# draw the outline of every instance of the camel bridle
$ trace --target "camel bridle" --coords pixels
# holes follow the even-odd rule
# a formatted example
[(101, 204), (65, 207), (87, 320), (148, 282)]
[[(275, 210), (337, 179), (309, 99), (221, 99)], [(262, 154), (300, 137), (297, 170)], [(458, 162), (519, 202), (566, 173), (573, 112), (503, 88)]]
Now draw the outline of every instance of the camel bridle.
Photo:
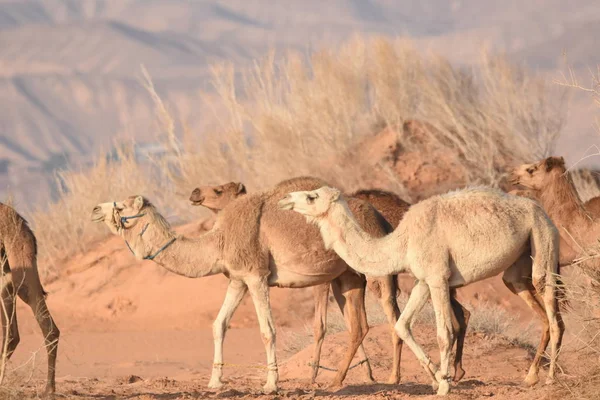
[[(153, 254), (143, 257), (143, 259), (148, 260), (153, 260), (162, 252), (172, 244), (178, 238), (174, 237), (166, 243), (158, 250)], [(129, 216), (121, 216), (118, 214), (121, 224), (121, 229), (127, 229), (125, 225), (126, 222), (132, 219), (136, 219), (142, 217), (146, 215), (146, 213), (140, 213), (135, 215)], [(146, 223), (139, 235), (141, 238), (149, 226), (149, 223)], [(131, 253), (135, 256), (135, 254), (127, 240), (124, 240), (127, 246)], [(117, 210), (116, 203), (117, 202), (113, 202), (114, 210)]]

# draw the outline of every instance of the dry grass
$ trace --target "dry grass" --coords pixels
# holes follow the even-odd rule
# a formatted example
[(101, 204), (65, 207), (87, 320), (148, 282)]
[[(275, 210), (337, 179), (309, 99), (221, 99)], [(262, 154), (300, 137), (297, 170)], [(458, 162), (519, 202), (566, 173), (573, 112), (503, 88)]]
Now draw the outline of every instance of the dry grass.
[[(457, 68), (438, 56), (419, 53), (408, 40), (356, 37), (337, 49), (326, 49), (310, 54), (290, 53), (278, 58), (273, 52), (255, 63), (252, 68), (239, 71), (228, 64), (213, 66), (214, 95), (207, 95), (206, 107), (213, 110), (214, 131), (194, 132), (186, 127), (180, 128), (154, 88), (150, 78), (144, 70), (143, 83), (155, 103), (160, 135), (169, 156), (153, 163), (158, 167), (151, 172), (124, 150), (120, 162), (106, 163), (101, 155), (96, 165), (88, 170), (61, 173), (62, 191), (57, 202), (31, 216), (41, 246), (43, 265), (54, 266), (53, 274), (58, 274), (61, 260), (86, 249), (89, 243), (103, 235), (105, 231), (89, 222), (89, 210), (94, 204), (140, 192), (149, 197), (163, 210), (167, 205), (184, 220), (195, 217), (186, 201), (192, 188), (200, 184), (218, 184), (230, 180), (243, 181), (251, 191), (263, 189), (292, 176), (307, 174), (318, 175), (347, 190), (368, 186), (372, 176), (387, 167), (381, 163), (366, 166), (359, 158), (341, 168), (336, 161), (341, 156), (351, 153), (357, 143), (387, 126), (399, 126), (408, 119), (426, 120), (439, 131), (432, 139), (438, 146), (447, 148), (469, 183), (497, 184), (504, 173), (503, 167), (511, 162), (528, 161), (546, 155), (562, 125), (562, 94), (537, 77), (499, 57), (483, 53), (479, 65), (469, 68)], [(387, 187), (394, 189), (403, 187), (389, 172)], [(411, 146), (407, 138), (399, 137), (404, 149)]]

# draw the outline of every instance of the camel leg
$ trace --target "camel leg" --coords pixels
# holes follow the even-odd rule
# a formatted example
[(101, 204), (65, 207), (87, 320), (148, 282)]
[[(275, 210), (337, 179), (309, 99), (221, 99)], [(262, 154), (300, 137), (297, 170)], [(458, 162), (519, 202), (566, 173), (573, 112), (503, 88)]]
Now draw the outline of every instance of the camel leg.
[(457, 338), (456, 353), (454, 363), (454, 369), (455, 371), (453, 379), (454, 382), (458, 382), (464, 377), (465, 373), (464, 369), (462, 367), (462, 361), (464, 342), (471, 313), (456, 300), (456, 289), (451, 289), (450, 296), (451, 305), (453, 312), (452, 314), (454, 330)]
[(369, 329), (367, 322), (364, 299), (366, 282), (364, 278), (353, 272), (347, 271), (334, 281), (332, 287), (335, 295), (338, 289), (336, 287), (339, 283), (339, 289), (345, 299), (343, 312), (349, 324), (350, 342), (345, 356), (338, 366), (338, 371), (329, 387), (338, 387), (342, 385), (352, 360), (357, 350), (360, 346)]
[(392, 370), (387, 384), (398, 384), (400, 381), (400, 362), (403, 342), (396, 333), (395, 326), (400, 316), (400, 311), (397, 302), (396, 294), (397, 292), (397, 277), (394, 275), (374, 279), (369, 281), (368, 287), (375, 293), (378, 298), (383, 309), (391, 329), (391, 336), (393, 348), (393, 357)]
[(436, 390), (437, 386), (437, 381), (435, 375), (437, 369), (429, 357), (418, 343), (414, 339), (411, 328), (411, 325), (414, 318), (426, 303), (429, 295), (429, 288), (426, 283), (422, 281), (418, 281), (414, 287), (407, 303), (395, 327), (398, 336), (408, 345), (432, 380), (432, 385)]
[(230, 320), (241, 302), (247, 291), (247, 285), (241, 281), (231, 280), (229, 283), (224, 301), (218, 315), (213, 324), (214, 355), (213, 366), (211, 377), (208, 388), (218, 388), (223, 386), (222, 378), (223, 358), (223, 345), (226, 332), (229, 326)]
[(447, 281), (443, 281), (435, 286), (430, 286), (430, 290), (432, 302), (436, 317), (438, 343), (440, 351), (440, 369), (436, 374), (436, 378), (438, 382), (439, 386), (437, 393), (439, 395), (445, 395), (449, 392), (450, 386), (450, 365), (451, 351), (455, 340), (453, 322), (453, 313), (450, 300), (450, 293)]
[(551, 287), (546, 285), (545, 290), (542, 296), (544, 306), (550, 326), (550, 335), (551, 357), (549, 370), (547, 379), (545, 383), (550, 384), (554, 383), (556, 371), (556, 366), (557, 360), (561, 347), (565, 326), (558, 305), (558, 301), (556, 297), (556, 290), (554, 286)]
[(321, 351), (326, 331), (327, 323), (327, 314), (329, 290), (330, 283), (327, 283), (313, 287), (315, 306), (314, 322), (313, 331), (315, 342), (315, 346), (313, 356), (312, 368), (311, 383), (315, 383), (319, 368)]
[[(18, 330), (16, 310), (15, 304), (16, 296), (10, 274), (6, 274), (2, 278), (4, 281), (1, 293), (2, 309), (0, 310), (2, 323), (2, 332), (3, 336), (1, 361), (2, 359), (2, 371), (6, 372), (6, 364), (11, 357), (20, 341), (19, 331)], [(2, 379), (4, 378), (4, 374), (2, 374)]]
[(19, 287), (17, 291), (20, 298), (29, 305), (33, 312), (37, 322), (41, 329), (44, 337), (48, 360), (48, 370), (47, 385), (45, 391), (47, 395), (55, 392), (55, 376), (56, 362), (60, 332), (53, 319), (48, 309), (45, 301), (44, 294), (40, 286), (38, 290), (30, 290), (33, 285), (26, 287)]
[[(351, 330), (351, 321), (349, 321), (348, 314), (344, 312), (346, 300), (342, 294), (341, 289), (340, 283), (337, 279), (332, 282), (332, 286), (334, 297), (337, 303), (344, 318), (347, 327), (350, 332)], [(363, 363), (364, 369), (365, 377), (368, 382), (374, 383), (375, 381), (372, 375), (372, 371), (369, 360), (363, 345), (362, 341), (357, 350), (359, 361), (366, 361)]]
[(503, 276), (503, 280), (508, 289), (520, 297), (537, 315), (540, 319), (543, 325), (541, 341), (537, 349), (536, 354), (524, 382), (526, 386), (534, 386), (539, 380), (539, 367), (540, 363), (550, 339), (550, 328), (546, 312), (541, 304), (536, 298), (534, 294), (535, 290), (532, 284), (527, 280), (531, 279), (531, 259), (523, 257), (515, 264), (505, 271)]
[(263, 387), (264, 393), (274, 393), (277, 391), (278, 375), (278, 371), (276, 355), (276, 336), (275, 327), (272, 315), (269, 297), (269, 286), (265, 277), (250, 279), (246, 281), (249, 291), (254, 303), (257, 315), (262, 337), (266, 352), (268, 373), (266, 383)]

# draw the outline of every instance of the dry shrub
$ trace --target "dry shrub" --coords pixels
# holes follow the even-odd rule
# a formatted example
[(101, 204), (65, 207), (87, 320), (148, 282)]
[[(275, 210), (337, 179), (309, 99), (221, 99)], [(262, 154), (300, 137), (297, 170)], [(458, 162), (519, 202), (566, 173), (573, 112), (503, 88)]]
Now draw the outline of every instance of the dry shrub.
[[(499, 57), (483, 53), (480, 64), (469, 68), (455, 66), (438, 56), (422, 54), (406, 39), (364, 38), (356, 37), (335, 49), (325, 49), (309, 54), (291, 52), (280, 58), (272, 53), (254, 63), (252, 68), (237, 71), (230, 63), (213, 66), (213, 94), (207, 94), (206, 107), (213, 110), (213, 131), (194, 132), (186, 127), (180, 128), (156, 91), (148, 74), (144, 71), (143, 83), (154, 101), (162, 139), (169, 155), (154, 163), (160, 173), (149, 173), (147, 168), (125, 153), (119, 162), (107, 163), (102, 160), (89, 170), (61, 173), (64, 189), (55, 203), (34, 213), (32, 220), (39, 238), (43, 260), (56, 265), (64, 258), (87, 249), (88, 243), (104, 234), (105, 230), (89, 222), (89, 210), (94, 204), (140, 192), (149, 197), (163, 210), (168, 198), (172, 210), (184, 220), (197, 216), (186, 203), (193, 186), (217, 184), (232, 180), (244, 182), (251, 191), (263, 189), (289, 177), (308, 174), (320, 176), (345, 190), (369, 187), (375, 174), (384, 170), (387, 182), (377, 182), (382, 186), (399, 190), (403, 184), (378, 159), (366, 164), (355, 151), (357, 144), (385, 127), (399, 127), (408, 119), (425, 120), (436, 129), (430, 140), (449, 151), (468, 183), (497, 184), (504, 173), (502, 167), (513, 161), (530, 161), (548, 153), (562, 124), (561, 93), (555, 92), (541, 79)], [(355, 162), (341, 164), (337, 161), (346, 154), (353, 154)], [(412, 142), (398, 134), (402, 147), (409, 148)]]

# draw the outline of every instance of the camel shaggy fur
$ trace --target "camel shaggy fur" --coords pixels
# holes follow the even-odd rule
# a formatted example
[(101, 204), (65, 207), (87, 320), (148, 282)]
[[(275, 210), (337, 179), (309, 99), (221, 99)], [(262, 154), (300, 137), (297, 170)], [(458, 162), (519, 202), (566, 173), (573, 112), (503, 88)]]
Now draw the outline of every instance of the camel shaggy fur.
[(513, 170), (511, 180), (514, 185), (525, 187), (518, 193), (527, 193), (529, 197), (533, 197), (540, 203), (559, 230), (560, 236), (560, 265), (566, 265), (570, 264), (579, 257), (584, 256), (587, 250), (598, 245), (597, 241), (600, 236), (600, 221), (596, 216), (594, 209), (596, 202), (591, 200), (591, 207), (587, 207), (581, 200), (576, 190), (572, 180), (566, 169), (564, 159), (560, 157), (549, 157), (535, 163), (521, 165)]
[[(291, 190), (314, 190), (325, 183), (315, 178), (303, 177), (283, 182), (270, 190), (239, 197), (219, 213), (213, 229), (195, 240), (175, 235), (169, 225), (148, 200), (140, 196), (132, 196), (123, 201), (98, 204), (92, 212), (92, 220), (105, 223), (113, 233), (123, 237), (137, 259), (150, 259), (174, 273), (193, 278), (223, 273), (230, 281), (225, 300), (213, 326), (215, 345), (213, 369), (209, 387), (220, 387), (223, 367), (223, 339), (230, 320), (245, 294), (249, 292), (254, 302), (267, 355), (267, 382), (264, 387), (265, 392), (277, 391), (278, 371), (275, 350), (275, 330), (269, 302), (269, 286), (290, 288), (315, 286), (331, 282), (344, 301), (344, 315), (350, 327), (350, 343), (331, 386), (341, 385), (353, 357), (368, 331), (364, 302), (365, 278), (349, 269), (347, 264), (332, 251), (326, 249), (318, 236), (318, 228), (306, 223), (302, 216), (285, 212), (277, 207), (278, 200)], [(367, 203), (357, 199), (349, 199), (349, 204), (363, 228), (372, 235), (382, 237), (389, 233), (389, 224)], [(399, 315), (396, 299), (395, 276), (385, 276), (383, 288), (389, 288), (389, 293), (382, 293), (382, 303), (392, 325)], [(391, 379), (398, 380), (401, 340), (394, 335), (394, 362)]]
[(44, 337), (46, 350), (48, 356), (46, 394), (51, 394), (55, 392), (55, 374), (58, 345), (60, 332), (48, 310), (45, 300), (46, 294), (40, 281), (37, 266), (37, 244), (36, 239), (26, 220), (19, 215), (14, 209), (0, 202), (0, 259), (2, 278), (0, 278), (2, 307), (0, 311), (2, 322), (2, 330), (4, 337), (2, 349), (2, 358), (3, 366), (9, 360), (20, 341), (16, 311), (16, 297), (19, 297), (31, 308)]
[[(374, 238), (359, 227), (340, 190), (324, 187), (317, 190), (293, 192), (284, 197), (279, 204), (280, 208), (296, 211), (318, 226), (326, 247), (334, 249), (353, 269), (368, 275), (374, 275), (410, 272), (418, 281), (396, 326), (397, 333), (409, 346), (432, 378), (439, 395), (448, 394), (450, 353), (454, 341), (450, 295), (450, 289), (460, 287), (504, 272), (503, 278), (509, 289), (520, 296), (545, 322), (545, 327), (549, 326), (551, 349), (551, 361), (547, 384), (555, 379), (556, 363), (564, 329), (556, 297), (556, 275), (558, 271), (558, 255), (559, 235), (551, 220), (536, 202), (489, 188), (472, 188), (431, 197), (411, 207), (393, 233), (382, 238)], [(411, 323), (415, 315), (424, 305), (430, 295), (436, 316), (438, 342), (440, 349), (440, 370), (436, 367), (412, 336)], [(525, 381), (528, 385), (538, 381), (540, 359), (548, 343), (544, 331), (540, 346)], [(528, 261), (531, 256), (533, 260), (532, 275), (524, 275), (519, 263)]]
[[(212, 186), (201, 186), (194, 189), (191, 194), (189, 200), (193, 206), (203, 206), (217, 214), (232, 202), (239, 197), (248, 194), (244, 184), (239, 182), (230, 182), (222, 185)], [(315, 306), (313, 330), (313, 335), (315, 342), (311, 367), (311, 383), (315, 383), (319, 371), (320, 363), (320, 357), (325, 336), (327, 323), (327, 313), (330, 282), (320, 285), (313, 286)], [(362, 342), (358, 349), (359, 358), (362, 360), (368, 359)], [(336, 293), (334, 297), (343, 314), (343, 297)], [(367, 367), (366, 372), (368, 380), (373, 381), (371, 369)], [(379, 296), (382, 291), (378, 291)]]

